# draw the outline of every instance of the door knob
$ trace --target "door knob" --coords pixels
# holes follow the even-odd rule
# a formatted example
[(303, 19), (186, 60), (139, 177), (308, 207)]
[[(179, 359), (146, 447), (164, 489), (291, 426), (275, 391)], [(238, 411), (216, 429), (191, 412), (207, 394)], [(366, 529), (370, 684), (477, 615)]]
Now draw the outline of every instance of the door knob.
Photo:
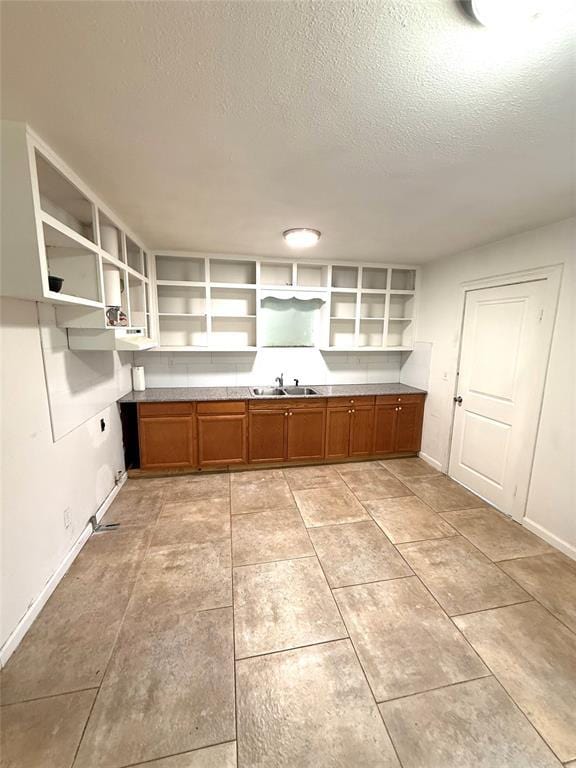
[(455, 396), (453, 399), (456, 404), (461, 405), (463, 401), (462, 397), (460, 396)]

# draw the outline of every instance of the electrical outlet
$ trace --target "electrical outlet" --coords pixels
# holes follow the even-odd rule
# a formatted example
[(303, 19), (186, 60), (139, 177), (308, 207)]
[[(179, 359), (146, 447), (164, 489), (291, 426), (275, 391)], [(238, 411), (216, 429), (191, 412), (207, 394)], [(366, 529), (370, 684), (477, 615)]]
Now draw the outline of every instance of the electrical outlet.
[(64, 525), (65, 529), (71, 528), (69, 527), (72, 525), (70, 508), (66, 508), (63, 513), (63, 517)]
[(115, 478), (115, 481), (116, 485), (119, 484), (122, 479), (124, 473), (123, 470), (117, 470)]

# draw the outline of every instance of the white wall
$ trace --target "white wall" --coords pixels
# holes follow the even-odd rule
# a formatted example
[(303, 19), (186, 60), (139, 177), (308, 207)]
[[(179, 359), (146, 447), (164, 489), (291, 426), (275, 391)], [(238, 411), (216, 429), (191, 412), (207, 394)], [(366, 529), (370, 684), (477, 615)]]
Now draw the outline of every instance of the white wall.
[(275, 377), (284, 372), (285, 383), (292, 383), (292, 378), (297, 378), (304, 384), (329, 384), (399, 382), (402, 353), (322, 353), (316, 349), (301, 348), (289, 349), (270, 349), (262, 349), (256, 353), (188, 353), (184, 352), (164, 353), (151, 351), (135, 354), (135, 364), (145, 366), (146, 387), (226, 386), (273, 385)]
[[(85, 528), (88, 520), (115, 487), (115, 473), (124, 468), (120, 421), (115, 399), (129, 388), (129, 368), (126, 361), (100, 361), (65, 350), (57, 342), (59, 335), (50, 324), (50, 311), (43, 310), (43, 336), (52, 338), (53, 348), (47, 345), (44, 352), (50, 376), (49, 389), (60, 396), (59, 411), (68, 401), (67, 434), (55, 442), (53, 438), (36, 303), (11, 299), (0, 299), (0, 315), (2, 425), (1, 450), (2, 480), (0, 630), (0, 647), (4, 644), (65, 558)], [(104, 405), (101, 388), (109, 392), (109, 398)], [(101, 433), (100, 418), (105, 419), (106, 429)], [(70, 522), (67, 528), (64, 524), (65, 509)]]
[(448, 465), (454, 392), (462, 308), (462, 282), (554, 264), (564, 264), (560, 296), (526, 513), (525, 524), (576, 556), (575, 426), (576, 422), (575, 334), (576, 268), (576, 219), (569, 219), (556, 224), (532, 230), (464, 253), (434, 261), (423, 268), (416, 351), (410, 357), (410, 363), (404, 365), (401, 381), (416, 386), (422, 382), (422, 372), (431, 347), (429, 383), (423, 434), (422, 453), (446, 470)]

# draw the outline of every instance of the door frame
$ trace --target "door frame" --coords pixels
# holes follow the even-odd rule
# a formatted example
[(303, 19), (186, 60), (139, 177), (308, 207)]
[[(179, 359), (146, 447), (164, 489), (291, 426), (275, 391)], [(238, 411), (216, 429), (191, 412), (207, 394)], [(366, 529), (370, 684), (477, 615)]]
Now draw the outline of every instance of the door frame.
[[(529, 448), (519, 464), (518, 477), (511, 512), (511, 518), (518, 522), (522, 522), (526, 511), (545, 388), (547, 378), (554, 331), (556, 321), (563, 270), (563, 263), (548, 266), (487, 277), (461, 283), (460, 307), (459, 312), (460, 321), (457, 340), (458, 351), (451, 398), (455, 397), (458, 391), (460, 362), (462, 353), (464, 318), (468, 293), (472, 291), (500, 287), (529, 282), (545, 281), (541, 333), (544, 340), (539, 357), (537, 374), (534, 379), (533, 399), (534, 409), (526, 430), (529, 440)], [(452, 402), (447, 461), (447, 472), (449, 476), (453, 447), (453, 437), (456, 403)]]

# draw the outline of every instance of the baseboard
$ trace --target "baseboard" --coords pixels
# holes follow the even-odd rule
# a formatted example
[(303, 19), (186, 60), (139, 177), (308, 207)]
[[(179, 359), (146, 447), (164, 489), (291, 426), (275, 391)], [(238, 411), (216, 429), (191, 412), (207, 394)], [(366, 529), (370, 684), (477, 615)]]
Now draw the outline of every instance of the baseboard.
[(565, 554), (572, 559), (576, 561), (576, 547), (561, 539), (547, 530), (537, 523), (526, 518), (524, 518), (522, 523), (527, 529), (547, 542)]
[(435, 469), (439, 471), (443, 473), (442, 464), (435, 459), (423, 452), (421, 452), (417, 455), (423, 460)]
[[(50, 597), (92, 533), (92, 525), (88, 523), (60, 564), (26, 612), (0, 650), (0, 668), (4, 666), (12, 654), (16, 649)], [(125, 472), (118, 482), (106, 498), (96, 513), (96, 520), (100, 520), (112, 503), (126, 480), (127, 476)]]

